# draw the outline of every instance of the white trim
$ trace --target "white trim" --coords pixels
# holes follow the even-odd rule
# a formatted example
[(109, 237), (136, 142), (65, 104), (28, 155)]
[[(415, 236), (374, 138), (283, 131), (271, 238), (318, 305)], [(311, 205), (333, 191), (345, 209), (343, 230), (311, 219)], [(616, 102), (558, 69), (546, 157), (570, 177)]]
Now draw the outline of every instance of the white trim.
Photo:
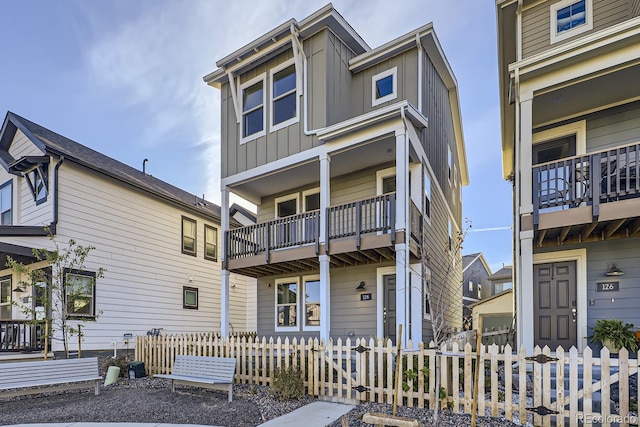
[(296, 192), (291, 194), (275, 198), (274, 203), (274, 217), (275, 219), (280, 218), (278, 215), (278, 204), (284, 202), (295, 199), (296, 201), (296, 214), (300, 213), (300, 193)]
[[(299, 115), (300, 107), (299, 109), (300, 99), (299, 101), (300, 89), (298, 83), (298, 67), (296, 67), (295, 58), (292, 58), (271, 69), (269, 73), (269, 106), (270, 110), (269, 117), (269, 132), (271, 133), (295, 123), (299, 122), (300, 113)], [(290, 95), (291, 93), (295, 93), (295, 97), (296, 111), (295, 116), (280, 123), (274, 124), (274, 102), (273, 93), (274, 75), (278, 72), (292, 65), (294, 65), (294, 71), (296, 74), (296, 85), (295, 89), (280, 96), (280, 98)]]
[(383, 169), (376, 171), (376, 195), (383, 195), (383, 179), (392, 176), (396, 176), (396, 167), (392, 167)]
[(389, 275), (396, 274), (396, 266), (390, 266), (386, 267), (376, 268), (376, 296), (377, 300), (376, 325), (376, 334), (378, 338), (384, 338), (384, 325), (383, 321), (384, 299), (384, 288), (383, 290), (384, 283), (383, 276)]
[(302, 208), (301, 212), (307, 212), (306, 201), (306, 196), (316, 194), (320, 194), (320, 187), (315, 187), (310, 189), (302, 191), (302, 199), (301, 204), (302, 202)]
[[(306, 326), (306, 298), (301, 298), (300, 308), (302, 323), (302, 331), (320, 331), (323, 320), (321, 315), (320, 319), (320, 326)], [(320, 276), (321, 275), (317, 274), (312, 275), (302, 276), (302, 291), (299, 295), (306, 295), (306, 285), (307, 281), (317, 281), (320, 287), (319, 291), (321, 291), (322, 284), (320, 280)], [(317, 304), (321, 304), (320, 299)], [(323, 307), (320, 305), (320, 309)]]
[[(372, 93), (371, 92), (372, 100), (372, 106), (376, 106), (381, 104), (392, 100), (398, 98), (397, 85), (397, 66), (388, 70), (386, 70), (377, 74), (372, 77), (371, 85)], [(390, 94), (383, 96), (379, 98), (376, 97), (376, 83), (380, 80), (389, 76), (392, 76), (392, 91)]]
[[(300, 305), (300, 289), (301, 291), (300, 277), (298, 276), (276, 279), (274, 283), (274, 306), (275, 310), (274, 323), (274, 330), (277, 332), (286, 332), (299, 331), (301, 326), (300, 319), (301, 319), (300, 314), (301, 310)], [(296, 298), (296, 326), (278, 327), (278, 284), (292, 284), (295, 283), (297, 287)]]
[[(588, 334), (587, 327), (588, 296), (587, 267), (587, 252), (586, 248), (579, 249), (535, 254), (533, 256), (533, 264), (568, 261), (576, 261), (577, 321), (577, 346), (579, 352), (588, 346), (587, 339)], [(533, 328), (528, 328), (525, 333), (533, 334)], [(531, 304), (535, 303), (532, 300)]]
[[(266, 112), (267, 108), (266, 101), (266, 94), (267, 90), (266, 83), (266, 73), (263, 73), (255, 77), (240, 85), (239, 90), (240, 97), (239, 101), (240, 105), (240, 144), (243, 144), (249, 141), (254, 140), (265, 135), (266, 135)], [(243, 138), (244, 108), (243, 102), (244, 100), (244, 90), (256, 84), (261, 81), (262, 83), (262, 90), (263, 126), (262, 130), (247, 136)]]
[(585, 23), (571, 29), (558, 33), (557, 30), (557, 14), (558, 10), (571, 5), (580, 1), (581, 0), (564, 0), (550, 5), (550, 45), (593, 29), (593, 7), (592, 0), (585, 0)]
[(535, 144), (546, 142), (563, 137), (572, 135), (576, 135), (576, 155), (582, 155), (586, 153), (586, 120), (582, 120), (556, 127), (544, 131), (532, 133), (532, 143)]

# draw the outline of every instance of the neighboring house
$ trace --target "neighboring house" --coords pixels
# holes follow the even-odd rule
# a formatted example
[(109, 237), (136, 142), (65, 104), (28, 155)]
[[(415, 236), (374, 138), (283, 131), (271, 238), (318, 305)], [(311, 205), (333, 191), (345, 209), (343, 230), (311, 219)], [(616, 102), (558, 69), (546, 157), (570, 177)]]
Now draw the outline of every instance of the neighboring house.
[[(220, 90), (222, 122), (221, 169), (223, 219), (222, 227), (225, 238), (223, 284), (233, 272), (258, 279), (258, 335), (320, 338), (387, 337), (395, 340), (399, 324), (403, 324), (403, 343), (410, 337), (414, 343), (431, 337), (431, 313), (423, 292), (427, 283), (444, 290), (445, 323), (448, 328), (461, 328), (461, 262), (457, 242), (461, 226), (461, 187), (469, 182), (456, 81), (430, 23), (372, 50), (330, 4), (300, 21), (291, 19), (217, 62), (218, 69), (204, 77), (205, 82)], [(231, 226), (225, 214), (231, 192), (256, 204), (258, 224), (239, 228)], [(429, 257), (423, 270), (422, 257)]]
[[(69, 313), (70, 325), (75, 326), (74, 318), (85, 318), (83, 349), (94, 350), (125, 348), (124, 334), (143, 334), (154, 328), (168, 332), (220, 331), (220, 241), (220, 207), (66, 138), (9, 111), (4, 121), (0, 135), (0, 186), (1, 199), (0, 252), (0, 280), (2, 295), (0, 299), (0, 350), (20, 350), (19, 346), (35, 346), (36, 331), (27, 328), (21, 304), (35, 308), (38, 301), (32, 288), (18, 285), (23, 278), (5, 267), (8, 255), (27, 264), (35, 263), (32, 248), (54, 249), (48, 234), (49, 229), (61, 249), (72, 239), (82, 246), (95, 246), (86, 261), (86, 272), (67, 272), (66, 278), (87, 285), (88, 294), (66, 301), (73, 310)], [(231, 289), (226, 318), (235, 331), (255, 330), (254, 307), (247, 307), (247, 295), (255, 291), (255, 281), (233, 274), (228, 283)], [(103, 278), (95, 280), (95, 273), (100, 267), (107, 268)], [(62, 341), (53, 339), (53, 351), (62, 350)], [(32, 268), (48, 268), (41, 261)], [(78, 341), (74, 339), (70, 344), (75, 349)]]
[(235, 203), (230, 206), (230, 218), (236, 220), (240, 224), (244, 226), (255, 224), (257, 221), (256, 215), (252, 212), (245, 208)]
[(511, 328), (513, 315), (513, 289), (507, 289), (482, 300), (469, 306), (472, 311), (473, 325), (473, 329), (477, 330), (479, 323), (479, 319), (482, 318), (482, 330), (485, 331), (499, 330)]
[(535, 1), (497, 0), (499, 70), (502, 129), (503, 175), (514, 182), (515, 210), (514, 225), (515, 261), (514, 268), (518, 340), (529, 352), (534, 345), (584, 349), (588, 344), (589, 327), (602, 318), (616, 318), (640, 325), (640, 268), (640, 177), (638, 168), (640, 158), (640, 0), (589, 0)]
[(487, 288), (489, 294), (483, 294), (483, 299), (497, 294), (509, 289), (512, 289), (513, 283), (512, 266), (503, 266), (502, 268), (488, 277), (489, 286)]
[(462, 282), (463, 302), (463, 325), (465, 329), (471, 329), (471, 310), (470, 305), (479, 301), (482, 297), (482, 292), (487, 288), (489, 283), (487, 279), (491, 274), (491, 270), (481, 252), (462, 256), (462, 269), (463, 278)]

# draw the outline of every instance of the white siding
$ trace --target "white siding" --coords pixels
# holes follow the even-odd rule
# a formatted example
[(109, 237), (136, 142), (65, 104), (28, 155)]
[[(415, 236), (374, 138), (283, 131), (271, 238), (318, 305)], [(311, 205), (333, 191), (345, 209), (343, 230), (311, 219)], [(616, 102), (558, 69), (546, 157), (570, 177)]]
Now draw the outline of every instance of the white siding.
[[(86, 270), (94, 271), (101, 267), (106, 268), (105, 277), (96, 282), (96, 312), (103, 312), (96, 322), (85, 323), (83, 349), (108, 349), (114, 339), (120, 348), (124, 348), (123, 333), (144, 334), (152, 328), (163, 328), (166, 333), (220, 331), (220, 263), (204, 259), (204, 224), (218, 228), (218, 249), (222, 248), (220, 225), (161, 202), (147, 195), (106, 179), (67, 161), (60, 168), (59, 220), (56, 241), (62, 249), (71, 237), (82, 245), (91, 245), (96, 247), (87, 261)], [(232, 275), (230, 294), (230, 321), (235, 331), (255, 330), (255, 320), (248, 324), (247, 290), (255, 293), (255, 280)], [(197, 257), (181, 254), (181, 215), (197, 220)], [(182, 308), (182, 286), (198, 287), (199, 291), (199, 309), (191, 310)], [(10, 242), (35, 247), (50, 247), (51, 243), (47, 238), (12, 238)], [(60, 349), (59, 341), (54, 341), (55, 349)]]

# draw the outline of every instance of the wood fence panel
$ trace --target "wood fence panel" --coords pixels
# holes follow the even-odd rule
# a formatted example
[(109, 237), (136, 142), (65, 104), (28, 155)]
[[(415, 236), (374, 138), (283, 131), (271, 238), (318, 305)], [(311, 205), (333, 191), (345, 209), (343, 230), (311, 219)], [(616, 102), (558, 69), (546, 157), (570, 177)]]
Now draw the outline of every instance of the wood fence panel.
[(513, 420), (513, 415), (512, 411), (513, 409), (513, 397), (512, 380), (513, 370), (512, 359), (513, 357), (512, 348), (508, 343), (504, 350), (504, 367), (505, 389), (504, 414), (506, 419)]
[[(542, 402), (545, 407), (550, 408), (551, 406), (551, 363), (546, 363), (542, 365), (542, 389), (549, 392), (542, 392)], [(545, 415), (542, 419), (542, 427), (551, 427), (551, 417)], [(543, 355), (550, 356), (551, 352), (550, 348), (546, 345), (543, 349)]]
[(569, 411), (570, 427), (578, 427), (578, 393), (577, 393), (579, 381), (578, 380), (578, 351), (576, 347), (571, 347), (569, 355), (569, 388), (570, 394)]
[(565, 415), (564, 409), (565, 405), (564, 399), (565, 397), (564, 381), (565, 377), (564, 369), (565, 367), (565, 359), (564, 352), (563, 348), (559, 346), (556, 350), (556, 357), (559, 359), (556, 363), (556, 374), (555, 378), (556, 386), (556, 403), (557, 411), (561, 413), (556, 417), (556, 427), (564, 427)]
[[(622, 419), (628, 419), (629, 413), (629, 373), (630, 369), (629, 362), (629, 354), (627, 349), (622, 348), (619, 353), (618, 357), (619, 365), (619, 382), (618, 386), (619, 400), (619, 414)], [(629, 426), (628, 422), (620, 424), (624, 426)]]
[(418, 407), (423, 408), (425, 407), (425, 396), (426, 392), (425, 387), (425, 354), (424, 342), (420, 342), (418, 345), (419, 350), (420, 350), (418, 358)]
[(480, 345), (480, 352), (478, 380), (478, 395), (477, 397), (478, 401), (477, 405), (480, 416), (485, 416), (485, 369), (486, 345)]
[(472, 406), (473, 385), (472, 381), (474, 377), (473, 374), (473, 360), (472, 347), (470, 343), (465, 343), (464, 354), (464, 409), (463, 409), (465, 413), (470, 414)]
[[(593, 389), (592, 378), (592, 351), (589, 347), (583, 350), (583, 414), (588, 414), (592, 413), (592, 393)], [(591, 418), (586, 418), (584, 425), (588, 427), (592, 426)]]
[(498, 402), (499, 398), (498, 387), (499, 383), (498, 372), (498, 346), (494, 344), (490, 346), (490, 354), (491, 362), (490, 366), (491, 386), (491, 416), (496, 417), (498, 416)]
[[(452, 375), (452, 385), (453, 409), (454, 413), (460, 413), (460, 363), (461, 359), (458, 357), (451, 357), (452, 369), (451, 367)], [(460, 353), (458, 342), (454, 342), (452, 348), (452, 352), (456, 354)]]
[(527, 370), (526, 355), (526, 351), (524, 347), (521, 347), (518, 352), (518, 359), (519, 363), (518, 372), (519, 373), (518, 378), (519, 382), (518, 393), (518, 404), (519, 420), (522, 425), (526, 425), (528, 418), (526, 409), (527, 405), (527, 375), (526, 368)]
[(611, 425), (608, 421), (610, 412), (610, 405), (607, 403), (610, 402), (610, 386), (611, 382), (610, 377), (611, 370), (610, 355), (609, 348), (603, 347), (600, 354), (601, 380), (600, 378), (601, 408), (601, 414), (603, 418), (602, 426), (607, 427)]

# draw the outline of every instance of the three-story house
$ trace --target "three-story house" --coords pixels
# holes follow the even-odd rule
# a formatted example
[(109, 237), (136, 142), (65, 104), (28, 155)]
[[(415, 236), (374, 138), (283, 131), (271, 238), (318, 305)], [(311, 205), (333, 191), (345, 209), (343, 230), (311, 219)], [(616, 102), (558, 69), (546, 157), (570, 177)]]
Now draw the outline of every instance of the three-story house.
[[(298, 22), (293, 18), (216, 62), (217, 69), (203, 79), (221, 92), (221, 164), (223, 256), (223, 308), (231, 272), (257, 278), (257, 334), (269, 336), (340, 338), (368, 336), (396, 339), (399, 324), (403, 324), (403, 343), (412, 338), (414, 343), (431, 338), (431, 316), (437, 314), (449, 329), (461, 328), (462, 276), (458, 238), (461, 227), (461, 188), (468, 178), (456, 79), (430, 23), (373, 50), (330, 4)], [(232, 192), (256, 204), (258, 224), (231, 228), (226, 214)], [(427, 304), (426, 288), (439, 298), (437, 310)]]

